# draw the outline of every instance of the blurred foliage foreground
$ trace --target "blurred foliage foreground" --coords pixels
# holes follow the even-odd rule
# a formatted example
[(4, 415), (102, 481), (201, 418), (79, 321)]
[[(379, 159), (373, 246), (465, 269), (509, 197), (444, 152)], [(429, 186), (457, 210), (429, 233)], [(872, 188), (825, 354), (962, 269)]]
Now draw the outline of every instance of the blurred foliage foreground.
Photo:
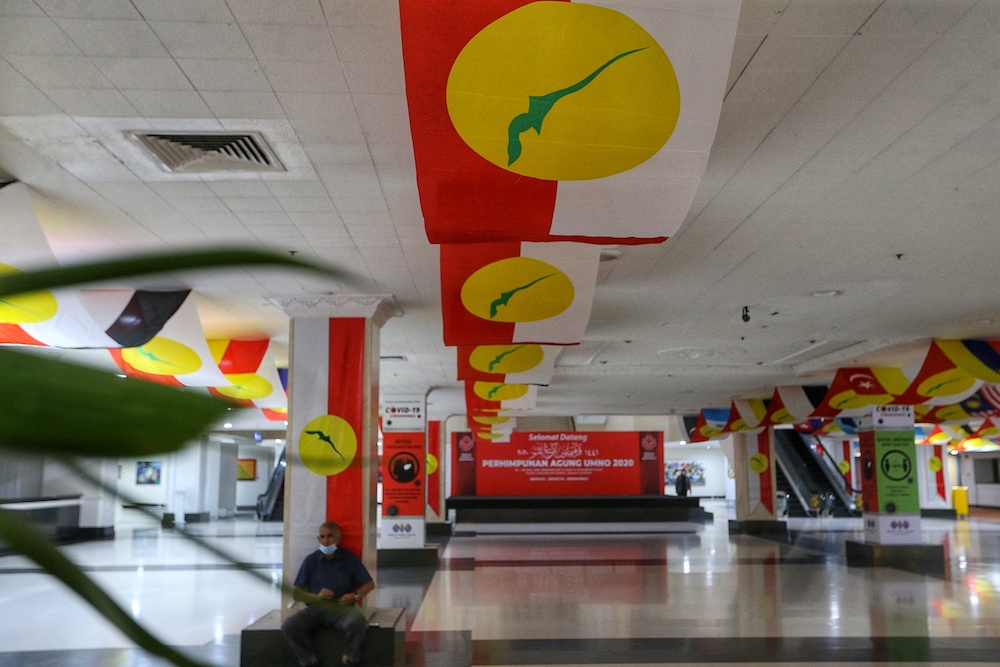
[[(75, 457), (119, 458), (177, 451), (222, 418), (231, 406), (226, 401), (180, 389), (119, 377), (114, 374), (0, 347), (0, 448), (16, 455), (56, 458), (107, 493), (117, 496), (116, 490), (102, 486), (80, 467)], [(0, 301), (13, 295), (96, 282), (184, 270), (256, 265), (289, 267), (318, 272), (332, 278), (346, 278), (344, 273), (268, 252), (256, 250), (223, 250), (138, 256), (36, 271), (0, 275)], [(72, 589), (140, 647), (181, 667), (206, 667), (159, 641), (63, 554), (42, 532), (10, 510), (0, 510), (0, 542), (29, 558)], [(272, 584), (200, 539), (186, 535), (226, 561)]]

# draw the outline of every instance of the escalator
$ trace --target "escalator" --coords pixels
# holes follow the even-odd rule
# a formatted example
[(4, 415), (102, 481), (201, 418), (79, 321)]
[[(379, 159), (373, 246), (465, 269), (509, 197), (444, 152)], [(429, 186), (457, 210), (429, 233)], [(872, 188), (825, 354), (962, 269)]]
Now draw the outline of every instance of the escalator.
[(809, 516), (805, 506), (799, 500), (791, 483), (785, 475), (780, 463), (776, 470), (776, 486), (778, 494), (785, 498), (785, 515), (789, 517), (798, 517), (803, 518)]
[(282, 521), (283, 519), (285, 469), (286, 465), (286, 451), (284, 447), (271, 474), (266, 491), (258, 496), (256, 510), (257, 518), (262, 521)]
[[(785, 482), (778, 481), (778, 489), (789, 494), (787, 507), (789, 516), (817, 516), (825, 506), (830, 516), (841, 517), (860, 516), (860, 512), (854, 509), (853, 492), (847, 490), (844, 477), (821, 448), (815, 449), (805, 435), (790, 429), (775, 429), (775, 443), (779, 466), (778, 470)], [(787, 489), (782, 488), (782, 483), (787, 484)], [(802, 511), (801, 515), (792, 512)]]

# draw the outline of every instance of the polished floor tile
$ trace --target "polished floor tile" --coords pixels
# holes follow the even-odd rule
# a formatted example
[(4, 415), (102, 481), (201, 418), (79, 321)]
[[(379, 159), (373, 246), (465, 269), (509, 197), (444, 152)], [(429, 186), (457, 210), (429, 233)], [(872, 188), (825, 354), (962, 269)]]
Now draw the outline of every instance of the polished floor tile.
[[(731, 508), (721, 501), (705, 501), (716, 520), (691, 532), (570, 535), (532, 533), (455, 536), (443, 542), (439, 568), (382, 568), (378, 573), (378, 605), (407, 607), (406, 665), (445, 667), (531, 665), (832, 665), (992, 665), (1000, 651), (1000, 521), (924, 519), (923, 542), (943, 545), (949, 566), (946, 576), (927, 576), (890, 568), (847, 567), (844, 542), (862, 539), (861, 519), (791, 519), (787, 538), (779, 540), (728, 533)], [(277, 606), (282, 542), (279, 525), (242, 518), (187, 526), (189, 531), (229, 554), (258, 576), (251, 576), (155, 522), (126, 509), (116, 527), (116, 540), (66, 545), (62, 551), (81, 565), (122, 605), (168, 643), (215, 665), (238, 665), (240, 630)], [(165, 663), (142, 653), (98, 615), (22, 557), (0, 557), (0, 667), (109, 665), (162, 667)]]

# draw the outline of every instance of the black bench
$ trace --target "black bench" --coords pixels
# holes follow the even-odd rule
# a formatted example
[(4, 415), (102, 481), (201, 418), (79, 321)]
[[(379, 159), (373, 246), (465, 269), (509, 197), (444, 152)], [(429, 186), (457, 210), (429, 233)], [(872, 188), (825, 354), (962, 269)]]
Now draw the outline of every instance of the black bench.
[[(369, 625), (362, 647), (362, 661), (365, 666), (392, 667), (405, 664), (405, 608), (376, 608), (364, 610), (369, 617)], [(273, 610), (241, 632), (240, 667), (297, 667), (298, 663), (281, 630), (281, 615), (279, 610)], [(344, 635), (341, 631), (322, 629), (317, 635), (316, 646), (321, 666), (341, 666), (344, 646)]]

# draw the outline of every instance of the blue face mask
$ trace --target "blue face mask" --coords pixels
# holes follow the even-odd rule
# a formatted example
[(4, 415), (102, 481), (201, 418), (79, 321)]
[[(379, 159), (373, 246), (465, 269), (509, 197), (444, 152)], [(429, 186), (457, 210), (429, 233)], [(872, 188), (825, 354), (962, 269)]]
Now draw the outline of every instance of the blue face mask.
[(319, 545), (319, 550), (325, 555), (330, 555), (334, 553), (337, 549), (337, 544), (327, 546), (323, 545)]

